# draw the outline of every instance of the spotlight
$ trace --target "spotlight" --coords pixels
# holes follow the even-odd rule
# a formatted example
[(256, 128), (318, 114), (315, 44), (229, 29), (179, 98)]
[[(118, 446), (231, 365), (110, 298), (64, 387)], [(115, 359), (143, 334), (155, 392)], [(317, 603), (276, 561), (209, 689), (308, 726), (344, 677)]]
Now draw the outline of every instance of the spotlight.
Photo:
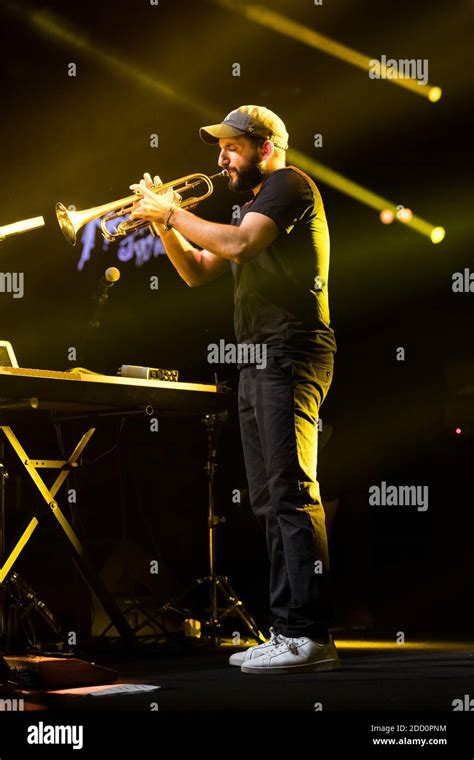
[(387, 209), (383, 209), (380, 213), (379, 217), (381, 222), (386, 225), (391, 224), (394, 220), (394, 214), (391, 210)]
[[(242, 0), (238, 3), (233, 0), (212, 0), (218, 5), (232, 12), (239, 13), (247, 19), (295, 40), (302, 44), (316, 49), (363, 70), (370, 72), (373, 57), (355, 50), (317, 31), (312, 27), (301, 24), (286, 16), (280, 14), (267, 6), (272, 4), (259, 2), (249, 2)], [(442, 92), (440, 87), (432, 86), (428, 83), (424, 84), (417, 79), (411, 77), (391, 76), (392, 69), (386, 70), (386, 65), (379, 62), (379, 68), (386, 71), (386, 81), (405, 88), (434, 102), (440, 99)], [(318, 1), (314, 4), (322, 4), (322, 0)]]
[(431, 235), (430, 235), (432, 243), (435, 244), (439, 243), (444, 239), (445, 235), (445, 229), (442, 227), (436, 227), (431, 231)]
[(439, 87), (435, 86), (430, 88), (428, 95), (429, 100), (434, 103), (435, 102), (439, 101), (442, 95), (442, 89)]
[(398, 210), (396, 215), (398, 220), (403, 223), (407, 223), (411, 222), (413, 218), (413, 214), (411, 210), (403, 207)]
[(42, 217), (36, 217), (23, 220), (3, 226), (0, 226), (0, 241), (3, 241), (7, 237), (11, 235), (19, 234), (41, 227), (45, 225), (44, 218)]
[[(378, 214), (383, 211), (384, 217), (378, 216), (383, 224), (390, 224), (394, 219), (389, 217), (391, 212), (394, 216), (397, 211), (404, 208), (402, 204), (398, 206), (390, 200), (377, 194), (326, 166), (295, 149), (290, 148), (287, 157), (290, 164), (295, 164), (304, 171), (325, 183), (364, 204), (377, 210)], [(445, 234), (444, 228), (436, 228), (429, 222), (412, 214), (410, 222), (406, 222), (410, 229), (428, 237), (435, 243), (441, 242)]]

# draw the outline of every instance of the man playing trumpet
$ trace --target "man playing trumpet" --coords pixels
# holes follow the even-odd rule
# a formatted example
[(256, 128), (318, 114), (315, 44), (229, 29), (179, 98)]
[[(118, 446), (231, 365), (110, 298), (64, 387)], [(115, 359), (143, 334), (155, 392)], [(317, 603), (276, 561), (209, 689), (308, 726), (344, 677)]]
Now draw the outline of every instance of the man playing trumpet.
[(332, 382), (336, 344), (330, 324), (328, 298), (329, 236), (323, 204), (318, 190), (311, 178), (294, 166), (286, 166), (288, 135), (283, 121), (268, 108), (257, 106), (243, 106), (230, 112), (221, 123), (200, 128), (201, 139), (219, 147), (218, 166), (229, 171), (229, 189), (237, 192), (252, 191), (252, 199), (240, 207), (240, 215), (228, 225), (207, 221), (179, 206), (179, 197), (171, 190), (156, 194), (152, 188), (162, 182), (146, 173), (142, 181), (130, 187), (140, 195), (130, 217), (156, 223), (167, 255), (182, 278), (192, 288), (232, 270), (235, 290), (234, 326), (238, 343), (265, 346), (267, 365), (240, 364), (238, 401), (242, 443), (252, 511), (265, 532), (270, 563), (270, 608), (273, 620), (269, 642), (232, 655), (229, 661), (247, 673), (272, 673), (326, 670), (339, 667), (338, 655), (328, 629), (332, 613), (326, 526), (317, 477), (317, 427), (319, 411)]

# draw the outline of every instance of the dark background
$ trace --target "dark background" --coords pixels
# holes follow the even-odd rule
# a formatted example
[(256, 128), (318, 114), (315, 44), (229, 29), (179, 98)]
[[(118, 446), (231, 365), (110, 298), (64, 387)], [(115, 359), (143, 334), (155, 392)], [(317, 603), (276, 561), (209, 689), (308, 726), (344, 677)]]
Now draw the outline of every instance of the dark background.
[[(56, 200), (84, 209), (128, 195), (128, 186), (147, 170), (167, 181), (194, 171), (215, 172), (218, 151), (198, 140), (198, 127), (220, 120), (232, 109), (247, 102), (267, 105), (285, 120), (293, 147), (446, 230), (446, 238), (439, 246), (402, 224), (381, 225), (376, 211), (320, 182), (331, 232), (330, 312), (338, 343), (335, 380), (321, 415), (333, 434), (321, 452), (319, 474), (324, 498), (339, 504), (331, 535), (338, 626), (367, 620), (388, 632), (456, 636), (472, 630), (472, 464), (473, 458), (472, 293), (452, 293), (452, 274), (472, 264), (469, 157), (472, 129), (467, 108), (472, 10), (471, 2), (323, 2), (277, 0), (268, 6), (371, 57), (428, 58), (430, 84), (442, 86), (443, 98), (435, 104), (387, 81), (373, 81), (361, 70), (254, 23), (212, 2), (87, 2), (0, 3), (2, 120), (1, 224), (43, 214), (47, 227), (1, 243), (2, 272), (25, 272), (25, 298), (0, 293), (1, 338), (12, 342), (21, 366), (69, 369), (68, 347), (83, 352), (96, 286), (106, 266), (119, 265), (122, 278), (111, 293), (101, 328), (89, 337), (85, 367), (112, 374), (124, 363), (179, 369), (181, 380), (213, 382), (216, 368), (206, 362), (208, 343), (233, 339), (231, 276), (194, 290), (187, 287), (163, 255), (142, 263), (119, 261), (117, 244), (103, 249), (98, 238), (91, 259), (78, 271), (80, 249), (67, 246), (53, 214)], [(120, 557), (109, 582), (115, 591), (151, 594), (160, 601), (206, 571), (205, 434), (200, 419), (162, 424), (159, 433), (149, 433), (147, 420), (107, 422), (91, 442), (86, 461), (112, 451), (81, 470), (76, 484), (80, 497), (72, 519), (100, 567)], [(219, 565), (263, 625), (266, 621), (267, 567), (264, 542), (248, 504), (236, 413), (233, 407), (221, 440), (217, 488), (219, 510), (227, 518), (219, 533)], [(89, 601), (52, 529), (43, 527), (18, 565), (67, 622), (83, 616)], [(430, 509), (368, 507), (367, 487), (381, 482), (430, 486)], [(22, 480), (13, 458), (8, 491), (12, 532), (23, 523), (34, 493)], [(232, 205), (246, 199), (228, 194), (224, 181), (197, 212), (206, 218), (228, 222)], [(25, 431), (37, 456), (55, 443), (55, 430)], [(160, 557), (160, 575), (146, 588), (143, 571), (148, 559)], [(235, 385), (238, 372), (230, 366), (217, 367), (218, 378)], [(66, 449), (72, 446), (80, 430), (63, 427)], [(323, 134), (324, 148), (313, 148), (314, 133)], [(395, 361), (396, 347), (405, 347), (406, 361)], [(150, 276), (159, 276), (159, 291), (149, 290)], [(242, 489), (241, 504), (232, 503), (232, 489)], [(61, 37), (52, 32), (52, 21), (64, 25)], [(231, 76), (234, 62), (241, 63), (241, 77)], [(159, 148), (149, 147), (152, 133), (159, 134)], [(67, 76), (70, 62), (77, 64), (77, 77)], [(127, 537), (128, 551), (118, 541)]]

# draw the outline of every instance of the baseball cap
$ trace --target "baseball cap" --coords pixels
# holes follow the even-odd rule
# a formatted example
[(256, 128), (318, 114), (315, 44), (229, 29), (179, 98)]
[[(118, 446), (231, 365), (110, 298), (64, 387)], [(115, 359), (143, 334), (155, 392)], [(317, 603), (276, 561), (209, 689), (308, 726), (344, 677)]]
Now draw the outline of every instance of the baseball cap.
[(246, 134), (271, 140), (276, 146), (284, 150), (288, 149), (288, 142), (289, 136), (284, 123), (276, 114), (264, 106), (246, 105), (233, 110), (224, 119), (221, 123), (207, 126), (200, 128), (199, 133), (202, 140), (207, 143), (216, 144), (220, 139)]

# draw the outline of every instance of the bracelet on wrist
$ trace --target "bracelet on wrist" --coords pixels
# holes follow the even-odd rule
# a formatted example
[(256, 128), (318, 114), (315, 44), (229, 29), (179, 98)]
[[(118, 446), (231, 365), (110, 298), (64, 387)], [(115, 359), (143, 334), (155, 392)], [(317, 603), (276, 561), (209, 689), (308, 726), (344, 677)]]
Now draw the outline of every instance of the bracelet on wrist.
[(169, 209), (165, 218), (165, 221), (163, 226), (164, 230), (169, 231), (172, 227), (171, 223), (170, 225), (170, 220), (173, 213), (176, 210), (177, 206), (173, 203)]

